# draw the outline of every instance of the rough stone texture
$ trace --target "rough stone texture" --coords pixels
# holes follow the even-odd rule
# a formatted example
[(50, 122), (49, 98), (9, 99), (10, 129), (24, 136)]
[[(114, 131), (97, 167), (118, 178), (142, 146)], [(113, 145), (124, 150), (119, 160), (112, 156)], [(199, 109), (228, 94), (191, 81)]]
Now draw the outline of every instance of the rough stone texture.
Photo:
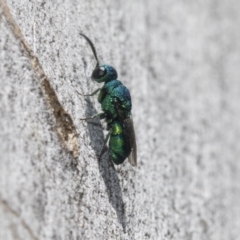
[[(11, 25), (3, 0), (0, 0), (0, 139), (0, 239), (129, 239), (238, 240), (240, 235), (240, 164), (239, 160), (240, 152), (239, 140), (240, 136), (240, 2), (236, 0), (184, 1), (133, 0), (109, 1), (53, 1), (7, 0), (6, 3), (33, 55), (29, 54)], [(80, 117), (90, 115), (101, 109), (95, 98), (85, 98), (77, 94), (75, 90), (86, 93), (91, 92), (99, 86), (86, 79), (86, 75), (90, 75), (95, 63), (90, 49), (85, 40), (77, 35), (80, 30), (92, 39), (102, 60), (115, 66), (119, 73), (119, 78), (131, 91), (133, 102), (133, 113), (138, 146), (138, 167), (133, 169), (127, 161), (114, 170), (106, 154), (100, 162), (96, 161), (104, 139), (104, 125), (97, 120), (93, 124), (80, 121)], [(68, 113), (77, 132), (78, 157), (74, 156), (61, 138), (54, 111), (50, 104), (51, 96), (44, 92), (39, 75), (30, 56), (36, 56), (63, 109)]]

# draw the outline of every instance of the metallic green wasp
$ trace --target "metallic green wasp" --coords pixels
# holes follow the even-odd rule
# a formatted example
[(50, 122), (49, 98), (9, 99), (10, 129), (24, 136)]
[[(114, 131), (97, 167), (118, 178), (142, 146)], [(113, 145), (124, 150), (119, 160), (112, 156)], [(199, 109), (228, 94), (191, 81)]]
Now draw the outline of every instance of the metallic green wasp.
[[(131, 97), (128, 89), (118, 80), (117, 81), (118, 76), (117, 72), (112, 66), (104, 64), (100, 66), (96, 51), (96, 50), (91, 40), (84, 34), (80, 33), (80, 35), (84, 37), (89, 44), (92, 50), (97, 63), (95, 68), (92, 73), (91, 78), (95, 81), (99, 83), (103, 82), (104, 84), (102, 88), (98, 88), (97, 90), (90, 94), (86, 94), (83, 96), (93, 96), (99, 92), (98, 97), (98, 102), (101, 104), (102, 112), (87, 118), (83, 118), (80, 120), (84, 120), (93, 119), (99, 117), (107, 122), (107, 130), (109, 131), (104, 141), (104, 145), (103, 150), (109, 139), (109, 151), (111, 160), (116, 164), (122, 164), (127, 157), (133, 167), (137, 165), (137, 151), (134, 128), (131, 113), (132, 105), (131, 101)], [(100, 156), (104, 153), (102, 149)]]

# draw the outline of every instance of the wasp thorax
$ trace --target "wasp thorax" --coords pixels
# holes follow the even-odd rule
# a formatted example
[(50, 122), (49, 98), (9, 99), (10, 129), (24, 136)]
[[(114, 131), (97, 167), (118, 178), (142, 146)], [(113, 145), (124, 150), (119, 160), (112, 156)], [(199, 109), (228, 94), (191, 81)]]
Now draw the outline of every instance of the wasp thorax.
[(98, 67), (94, 69), (94, 70), (91, 77), (92, 77), (92, 79), (98, 82), (104, 82), (112, 80), (116, 80), (118, 75), (117, 76), (117, 72), (112, 66), (106, 65), (102, 65)]

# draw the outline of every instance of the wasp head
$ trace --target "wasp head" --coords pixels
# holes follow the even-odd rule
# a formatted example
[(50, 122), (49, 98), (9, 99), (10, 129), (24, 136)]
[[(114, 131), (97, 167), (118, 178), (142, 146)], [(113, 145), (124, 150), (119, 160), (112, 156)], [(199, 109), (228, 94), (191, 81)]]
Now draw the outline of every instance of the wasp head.
[(112, 66), (106, 65), (99, 65), (101, 66), (97, 66), (94, 70), (91, 77), (92, 79), (93, 80), (100, 83), (101, 82), (106, 82), (112, 80), (116, 80), (118, 76), (117, 72)]

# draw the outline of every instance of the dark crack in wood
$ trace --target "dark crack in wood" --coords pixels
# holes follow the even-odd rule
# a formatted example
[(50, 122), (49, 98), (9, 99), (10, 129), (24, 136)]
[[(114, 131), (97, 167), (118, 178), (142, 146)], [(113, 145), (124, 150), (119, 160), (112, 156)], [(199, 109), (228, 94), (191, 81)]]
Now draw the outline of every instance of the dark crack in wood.
[(68, 150), (74, 157), (78, 157), (78, 153), (77, 132), (75, 126), (71, 117), (64, 109), (59, 101), (57, 96), (48, 79), (38, 59), (34, 54), (33, 50), (30, 47), (25, 40), (19, 27), (15, 21), (5, 1), (4, 0), (0, 0), (0, 6), (2, 10), (3, 15), (11, 29), (16, 39), (20, 41), (20, 43), (23, 47), (25, 53), (28, 57), (30, 61), (32, 67), (40, 83), (41, 88), (44, 96), (47, 102), (48, 103), (56, 121), (56, 130), (60, 138)]

